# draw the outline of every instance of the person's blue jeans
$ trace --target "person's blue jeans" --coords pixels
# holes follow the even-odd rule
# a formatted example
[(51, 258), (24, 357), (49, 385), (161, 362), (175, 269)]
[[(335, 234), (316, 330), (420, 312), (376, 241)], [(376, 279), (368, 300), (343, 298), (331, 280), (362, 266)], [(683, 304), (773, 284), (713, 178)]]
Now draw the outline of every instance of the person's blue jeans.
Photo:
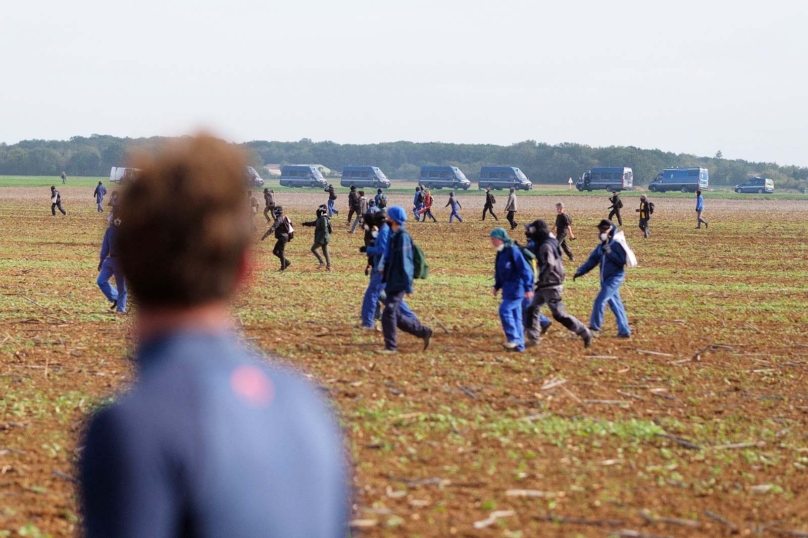
[(509, 343), (517, 344), (516, 350), (520, 351), (524, 351), (524, 329), (522, 317), (522, 298), (512, 299), (503, 299), (499, 308), (499, 313), (501, 321), (506, 338)]
[[(386, 293), (383, 288), (379, 296), (379, 302), (382, 306), (378, 306), (375, 315), (375, 319), (380, 320), (382, 319), (382, 314), (383, 308), (387, 303), (387, 297)], [(408, 306), (405, 300), (402, 300), (400, 304), (399, 315), (406, 317), (412, 318), (418, 320), (417, 316), (414, 313)]]
[(103, 202), (103, 198), (97, 198), (97, 212), (103, 212), (103, 205), (102, 207)]
[(361, 314), (362, 326), (368, 328), (374, 328), (374, 324), (380, 296), (384, 290), (383, 273), (374, 270), (364, 296)]
[(327, 203), (328, 213), (329, 218), (333, 216), (334, 214), (339, 215), (339, 211), (335, 208), (335, 200), (333, 200), (329, 199)]
[(623, 335), (629, 335), (631, 334), (624, 306), (621, 299), (619, 291), (623, 277), (609, 279), (601, 283), (601, 289), (594, 302), (590, 320), (590, 328), (599, 331), (601, 330), (604, 318), (606, 303), (610, 307), (616, 318), (618, 329), (618, 334)]
[[(117, 312), (126, 312), (127, 292), (125, 278), (117, 262), (108, 257), (103, 261), (97, 281), (98, 286), (107, 299), (111, 302), (117, 301)], [(114, 276), (118, 289), (112, 286), (108, 281)]]
[(463, 223), (463, 220), (456, 210), (452, 209), (450, 216), (449, 222), (452, 223), (454, 218), (457, 218), (459, 222)]
[(413, 210), (413, 214), (414, 216), (416, 221), (420, 221), (421, 220), (421, 216), (419, 213), (419, 212), (422, 208), (422, 206), (414, 206)]

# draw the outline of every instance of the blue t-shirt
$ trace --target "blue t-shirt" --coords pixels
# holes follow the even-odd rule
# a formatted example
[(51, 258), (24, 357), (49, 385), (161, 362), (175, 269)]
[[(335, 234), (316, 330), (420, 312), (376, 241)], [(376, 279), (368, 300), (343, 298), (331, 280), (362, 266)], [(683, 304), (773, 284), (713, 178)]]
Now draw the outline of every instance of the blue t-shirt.
[(96, 414), (90, 425), (81, 459), (82, 496), (87, 538), (164, 538), (185, 536), (234, 538), (343, 537), (347, 534), (349, 496), (341, 433), (331, 412), (312, 386), (288, 371), (263, 362), (228, 335), (179, 333), (159, 338), (141, 347), (135, 356), (141, 373), (133, 388), (115, 403)]

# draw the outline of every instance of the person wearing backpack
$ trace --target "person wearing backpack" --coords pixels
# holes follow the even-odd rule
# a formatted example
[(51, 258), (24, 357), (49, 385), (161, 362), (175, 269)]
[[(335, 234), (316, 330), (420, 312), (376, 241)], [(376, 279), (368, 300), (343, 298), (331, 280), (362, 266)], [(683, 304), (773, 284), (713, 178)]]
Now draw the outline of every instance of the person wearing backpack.
[(585, 325), (572, 315), (566, 313), (562, 300), (563, 286), (565, 275), (561, 249), (558, 240), (551, 235), (549, 227), (544, 220), (538, 219), (526, 227), (526, 236), (529, 240), (528, 247), (535, 256), (537, 261), (537, 280), (534, 296), (527, 311), (526, 328), (526, 347), (532, 347), (538, 344), (545, 329), (542, 328), (540, 310), (546, 303), (550, 309), (553, 318), (582, 339), (586, 348), (590, 347), (592, 340), (592, 335)]
[(625, 269), (627, 262), (627, 252), (619, 242), (615, 240), (616, 227), (611, 221), (603, 219), (598, 225), (598, 236), (600, 243), (593, 251), (585, 263), (578, 268), (572, 280), (574, 281), (600, 265), (600, 274), (601, 288), (594, 302), (589, 324), (589, 330), (593, 336), (599, 336), (602, 326), (607, 303), (617, 319), (618, 338), (631, 338), (631, 332), (627, 318), (625, 309), (620, 296), (619, 289), (625, 279)]
[(451, 206), (451, 212), (449, 222), (452, 223), (454, 218), (457, 218), (458, 221), (462, 223), (463, 221), (462, 217), (460, 216), (458, 212), (462, 207), (456, 197), (453, 191), (450, 194), (448, 203), (445, 207)]
[(323, 190), (329, 194), (327, 205), (328, 215), (330, 219), (334, 214), (339, 215), (339, 211), (335, 207), (335, 203), (338, 198), (333, 185), (331, 183)]
[(708, 228), (708, 222), (702, 218), (702, 214), (704, 210), (704, 199), (702, 195), (702, 191), (700, 189), (696, 191), (696, 206), (695, 210), (697, 215), (697, 224), (696, 229), (700, 229), (702, 222), (705, 226), (705, 228)]
[(423, 189), (422, 192), (422, 198), (423, 202), (422, 207), (419, 212), (421, 216), (421, 222), (426, 222), (426, 218), (429, 217), (434, 221), (432, 222), (438, 222), (431, 210), (434, 200), (429, 189)]
[(356, 190), (356, 186), (351, 185), (348, 200), (349, 211), (347, 221), (347, 225), (350, 226), (353, 218), (354, 214), (359, 212), (359, 196)]
[(502, 298), (499, 308), (499, 315), (507, 342), (502, 346), (508, 351), (521, 352), (525, 350), (525, 337), (522, 315), (522, 300), (533, 298), (534, 273), (519, 247), (515, 245), (504, 228), (494, 228), (490, 234), (491, 245), (497, 250), (495, 262), (495, 282), (493, 290), (494, 298), (502, 291)]
[[(311, 251), (319, 263), (319, 269), (326, 267), (327, 271), (332, 271), (331, 259), (328, 248), (332, 231), (331, 221), (327, 214), (328, 210), (326, 205), (320, 205), (316, 211), (316, 220), (302, 223), (303, 226), (314, 227), (314, 240)], [(322, 249), (323, 257), (317, 251)]]
[(505, 210), (507, 213), (507, 219), (511, 225), (511, 230), (515, 229), (518, 224), (515, 220), (515, 214), (517, 211), (517, 202), (515, 190), (514, 188), (511, 188), (508, 198), (506, 202)]
[(405, 296), (414, 293), (413, 282), (416, 276), (416, 266), (414, 258), (415, 247), (410, 236), (405, 229), (406, 213), (403, 207), (393, 206), (388, 211), (386, 220), (391, 232), (382, 262), (377, 270), (383, 274), (385, 285), (386, 303), (382, 317), (382, 323), (385, 346), (383, 353), (396, 353), (398, 349), (397, 330), (400, 329), (423, 340), (423, 350), (428, 349), (433, 333), (432, 329), (423, 325), (413, 316), (402, 316), (401, 307)]
[(354, 234), (358, 225), (363, 221), (364, 217), (368, 210), (368, 200), (365, 195), (364, 191), (358, 191), (358, 206), (355, 219), (351, 227), (350, 233)]
[(283, 272), (292, 264), (285, 256), (285, 250), (286, 244), (294, 238), (294, 231), (291, 220), (284, 214), (282, 206), (276, 206), (275, 215), (275, 221), (273, 224), (261, 238), (262, 241), (267, 238), (273, 232), (276, 239), (276, 243), (273, 249), (273, 254), (278, 257), (281, 263), (280, 271)]
[(642, 194), (640, 200), (640, 208), (635, 211), (639, 213), (639, 227), (643, 232), (644, 238), (648, 238), (650, 235), (650, 218), (654, 211), (654, 204), (648, 201), (646, 195)]
[(614, 217), (616, 217), (621, 228), (623, 226), (622, 219), (620, 211), (623, 207), (623, 203), (618, 195), (617, 191), (612, 191), (612, 195), (609, 199), (611, 206), (607, 209), (611, 210), (607, 219), (614, 222)]
[(374, 199), (377, 208), (382, 209), (386, 209), (387, 205), (387, 198), (382, 189), (377, 189), (377, 194)]
[(420, 221), (420, 216), (423, 205), (423, 192), (421, 186), (416, 186), (416, 190), (415, 195), (413, 201), (413, 213), (416, 221)]
[(493, 211), (493, 207), (496, 203), (495, 196), (491, 192), (490, 187), (486, 187), (486, 198), (483, 211), (482, 218), (484, 222), (486, 215), (487, 211), (497, 222), (499, 220)]

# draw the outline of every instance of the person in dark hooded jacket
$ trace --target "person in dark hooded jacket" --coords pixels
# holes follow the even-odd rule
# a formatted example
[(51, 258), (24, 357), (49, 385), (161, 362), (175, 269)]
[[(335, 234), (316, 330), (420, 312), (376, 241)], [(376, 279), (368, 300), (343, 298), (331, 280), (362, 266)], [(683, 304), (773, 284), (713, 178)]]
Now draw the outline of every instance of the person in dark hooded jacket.
[(356, 186), (351, 185), (348, 200), (349, 211), (348, 216), (347, 223), (349, 227), (351, 225), (354, 214), (360, 215), (360, 199), (359, 195), (356, 190)]
[[(332, 230), (330, 219), (327, 215), (328, 209), (326, 205), (320, 205), (316, 211), (316, 220), (302, 223), (303, 226), (314, 227), (314, 242), (311, 251), (319, 263), (320, 270), (325, 266), (329, 272), (332, 270), (331, 258), (329, 252), (328, 247)], [(322, 249), (323, 257), (319, 254), (318, 249)]]
[(571, 331), (581, 337), (586, 348), (591, 345), (592, 335), (585, 325), (572, 315), (566, 313), (562, 298), (563, 286), (565, 275), (561, 249), (558, 240), (551, 235), (548, 225), (544, 220), (538, 219), (526, 227), (526, 235), (529, 241), (528, 247), (536, 257), (538, 268), (538, 276), (535, 292), (531, 303), (527, 310), (526, 331), (526, 346), (531, 347), (537, 345), (541, 337), (540, 322), (540, 311), (543, 305), (547, 304), (550, 309), (554, 319)]

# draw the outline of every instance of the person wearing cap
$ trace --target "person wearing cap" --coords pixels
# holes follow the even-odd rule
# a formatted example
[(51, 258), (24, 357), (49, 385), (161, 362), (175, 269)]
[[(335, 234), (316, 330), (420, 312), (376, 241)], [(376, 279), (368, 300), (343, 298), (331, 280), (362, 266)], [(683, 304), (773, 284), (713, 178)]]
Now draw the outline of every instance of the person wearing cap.
[(103, 200), (107, 192), (107, 190), (103, 185), (100, 180), (97, 185), (93, 194), (97, 204), (97, 212), (103, 212)]
[(573, 281), (600, 266), (600, 276), (601, 288), (594, 302), (589, 325), (589, 329), (593, 336), (599, 336), (602, 326), (607, 303), (616, 317), (619, 338), (631, 338), (631, 332), (619, 291), (625, 277), (625, 268), (627, 257), (626, 250), (613, 238), (618, 229), (611, 221), (604, 219), (598, 224), (598, 236), (600, 243), (593, 251), (585, 263), (578, 268), (573, 277)]
[(491, 192), (490, 187), (486, 187), (485, 191), (486, 193), (486, 198), (483, 211), (482, 218), (484, 222), (486, 215), (487, 211), (497, 222), (498, 220), (496, 215), (493, 211), (493, 206), (495, 205), (496, 201), (494, 196)]
[(558, 240), (553, 237), (547, 224), (544, 220), (539, 219), (526, 226), (526, 236), (529, 240), (528, 247), (536, 257), (538, 274), (534, 296), (526, 314), (526, 347), (532, 347), (538, 344), (544, 330), (541, 323), (541, 309), (545, 304), (550, 308), (553, 318), (582, 339), (586, 348), (591, 347), (592, 335), (585, 325), (572, 315), (566, 313), (562, 298), (565, 269), (563, 263), (561, 250)]
[(575, 236), (572, 227), (572, 220), (569, 214), (565, 212), (565, 208), (563, 202), (558, 202), (556, 205), (557, 214), (553, 231), (556, 235), (557, 240), (561, 249), (566, 253), (570, 261), (574, 261), (574, 256), (568, 244), (568, 240), (574, 240)]
[[(111, 304), (110, 309), (122, 313), (126, 312), (127, 300), (127, 290), (125, 277), (118, 261), (118, 246), (115, 238), (117, 229), (121, 223), (120, 217), (114, 217), (105, 232), (101, 248), (98, 269), (99, 273), (96, 282), (101, 291)], [(108, 282), (114, 276), (117, 289)]]
[(464, 221), (461, 217), (458, 212), (462, 207), (457, 198), (453, 190), (450, 194), (448, 202), (445, 207), (451, 206), (451, 212), (449, 222), (452, 223), (454, 218), (457, 218), (458, 221), (462, 223)]
[(382, 316), (382, 323), (385, 345), (384, 353), (396, 353), (398, 348), (397, 328), (422, 339), (424, 343), (424, 350), (428, 349), (433, 333), (432, 329), (421, 324), (417, 318), (402, 315), (401, 306), (405, 296), (413, 293), (414, 268), (412, 239), (405, 229), (405, 225), (407, 218), (405, 208), (398, 206), (392, 206), (387, 213), (387, 222), (390, 227), (391, 233), (382, 262), (378, 271), (383, 273), (385, 281), (386, 304)]
[(382, 209), (386, 209), (387, 205), (387, 198), (382, 189), (378, 187), (377, 194), (374, 198), (375, 204), (377, 208)]
[(618, 192), (616, 190), (612, 191), (612, 195), (609, 199), (611, 206), (609, 207), (610, 211), (608, 218), (609, 221), (614, 221), (614, 217), (616, 217), (621, 228), (623, 224), (620, 212), (623, 206), (622, 200), (620, 200)]
[(644, 238), (648, 238), (650, 235), (650, 224), (651, 212), (650, 203), (644, 193), (640, 198), (640, 208), (636, 210), (639, 214), (639, 229), (643, 231)]
[(524, 326), (522, 316), (522, 300), (533, 298), (534, 273), (521, 251), (514, 243), (504, 228), (494, 228), (490, 234), (491, 243), (497, 252), (495, 262), (495, 281), (493, 292), (495, 298), (502, 290), (502, 298), (499, 308), (499, 315), (506, 338), (505, 349), (509, 351), (521, 352), (525, 350)]
[(511, 230), (515, 229), (519, 225), (515, 220), (515, 214), (517, 211), (517, 200), (515, 190), (514, 188), (510, 188), (510, 192), (504, 209), (507, 213), (506, 219), (508, 220), (511, 226)]
[(329, 195), (327, 203), (328, 215), (330, 219), (334, 214), (339, 215), (339, 211), (335, 207), (335, 203), (338, 198), (333, 185), (329, 184), (324, 190)]
[(267, 222), (271, 222), (270, 214), (274, 220), (276, 203), (274, 196), (274, 191), (264, 187), (263, 193), (265, 202), (265, 208), (263, 214)]
[(413, 213), (416, 221), (420, 221), (420, 216), (423, 205), (423, 191), (421, 185), (416, 186), (415, 195), (413, 201)]
[(279, 258), (281, 264), (280, 271), (283, 272), (292, 264), (285, 256), (285, 247), (294, 232), (291, 221), (284, 213), (282, 206), (276, 206), (275, 211), (275, 220), (273, 224), (261, 238), (263, 242), (269, 235), (274, 233), (276, 239), (276, 243), (273, 249), (273, 255)]
[(66, 215), (66, 211), (62, 207), (60, 191), (56, 190), (55, 186), (51, 186), (51, 205), (52, 215), (55, 216), (56, 214), (57, 207), (63, 215)]
[(702, 191), (700, 189), (696, 191), (696, 207), (695, 209), (697, 217), (697, 224), (696, 229), (700, 229), (702, 222), (705, 226), (705, 228), (708, 228), (708, 222), (702, 218), (702, 214), (704, 210), (704, 199), (702, 195)]
[[(329, 252), (328, 246), (330, 242), (330, 236), (332, 232), (332, 228), (330, 219), (327, 215), (328, 210), (327, 206), (323, 204), (318, 207), (316, 211), (316, 219), (313, 221), (303, 222), (302, 226), (314, 227), (314, 240), (311, 251), (319, 263), (319, 269), (325, 267), (328, 271), (332, 270), (331, 258)], [(318, 250), (322, 250), (322, 258)]]

